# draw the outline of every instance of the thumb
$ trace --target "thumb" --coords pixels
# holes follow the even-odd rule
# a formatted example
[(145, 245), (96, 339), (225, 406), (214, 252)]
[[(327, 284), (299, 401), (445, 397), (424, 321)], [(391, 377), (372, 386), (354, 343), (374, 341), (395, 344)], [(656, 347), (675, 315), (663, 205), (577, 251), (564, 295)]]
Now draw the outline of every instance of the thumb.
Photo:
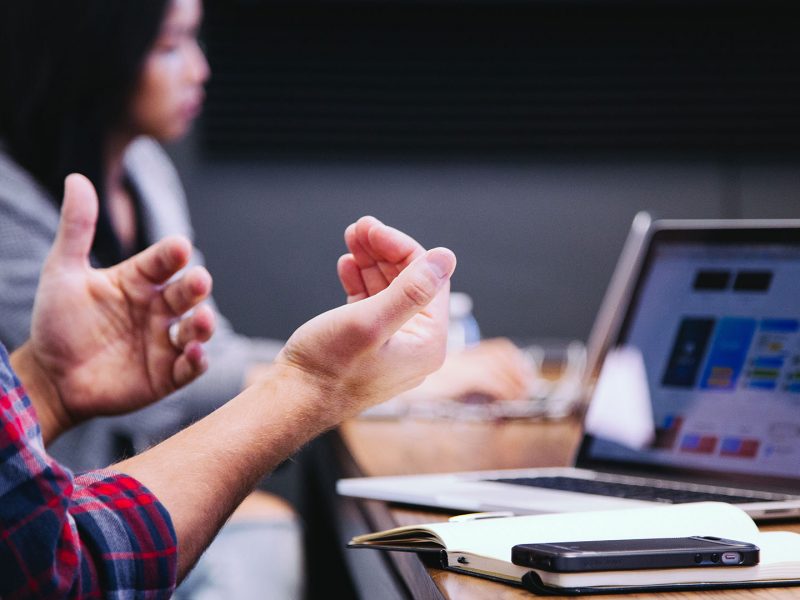
[(389, 338), (410, 319), (426, 308), (435, 321), (441, 321), (442, 327), (446, 327), (448, 310), (448, 294), (439, 294), (447, 285), (456, 265), (456, 258), (453, 252), (445, 248), (434, 248), (416, 259), (398, 275), (387, 288), (374, 296), (353, 305), (359, 307), (361, 317), (371, 322), (381, 324), (381, 343)]
[(85, 176), (78, 174), (70, 174), (65, 181), (65, 189), (60, 218), (57, 234), (48, 260), (64, 264), (83, 265), (87, 262), (93, 239), (98, 215), (98, 197), (92, 184)]

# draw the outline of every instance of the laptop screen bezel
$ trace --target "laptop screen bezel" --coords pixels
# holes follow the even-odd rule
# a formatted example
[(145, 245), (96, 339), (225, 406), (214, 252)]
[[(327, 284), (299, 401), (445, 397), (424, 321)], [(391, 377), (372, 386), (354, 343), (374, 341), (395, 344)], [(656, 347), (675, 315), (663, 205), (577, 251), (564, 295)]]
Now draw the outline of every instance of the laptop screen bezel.
[[(649, 272), (658, 248), (670, 243), (679, 244), (694, 243), (720, 245), (784, 245), (800, 247), (800, 220), (765, 220), (761, 221), (657, 221), (653, 224), (640, 269), (635, 275), (636, 280), (615, 340), (608, 348), (617, 348), (625, 343)], [(761, 476), (744, 473), (728, 473), (704, 469), (661, 465), (630, 460), (599, 459), (591, 456), (590, 451), (595, 438), (585, 431), (575, 459), (575, 467), (640, 476), (700, 482), (746, 489), (755, 489), (789, 493), (800, 493), (800, 470), (796, 478)]]

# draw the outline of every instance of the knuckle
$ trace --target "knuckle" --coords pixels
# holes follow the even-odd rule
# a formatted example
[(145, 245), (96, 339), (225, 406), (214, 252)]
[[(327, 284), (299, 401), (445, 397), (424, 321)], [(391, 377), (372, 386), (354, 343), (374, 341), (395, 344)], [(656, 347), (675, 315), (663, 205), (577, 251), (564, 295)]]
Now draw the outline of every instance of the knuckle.
[(425, 306), (432, 300), (433, 294), (433, 287), (432, 282), (423, 277), (418, 277), (407, 281), (403, 287), (403, 294), (414, 304), (420, 306)]

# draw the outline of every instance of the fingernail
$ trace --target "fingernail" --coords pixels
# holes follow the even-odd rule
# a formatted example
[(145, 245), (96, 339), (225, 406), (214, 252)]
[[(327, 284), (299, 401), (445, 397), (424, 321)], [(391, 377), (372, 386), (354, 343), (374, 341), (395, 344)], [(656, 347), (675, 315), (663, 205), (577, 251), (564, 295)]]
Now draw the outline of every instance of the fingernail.
[(426, 260), (427, 262), (439, 279), (445, 279), (451, 274), (454, 264), (454, 256), (450, 251), (443, 248), (437, 248), (427, 253)]

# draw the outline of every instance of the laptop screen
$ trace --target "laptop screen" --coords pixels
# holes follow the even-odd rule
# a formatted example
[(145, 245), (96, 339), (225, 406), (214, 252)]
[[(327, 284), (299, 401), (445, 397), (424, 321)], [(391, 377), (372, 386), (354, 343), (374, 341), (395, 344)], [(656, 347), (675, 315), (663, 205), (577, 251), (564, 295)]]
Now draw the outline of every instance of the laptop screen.
[(800, 228), (671, 229), (667, 227), (654, 232), (616, 346), (639, 351), (644, 367), (656, 428), (655, 442), (644, 450), (635, 450), (616, 443), (586, 435), (578, 461), (579, 466), (628, 466), (654, 473), (693, 473), (719, 481), (734, 480), (739, 486), (748, 482), (794, 488), (800, 481)]

